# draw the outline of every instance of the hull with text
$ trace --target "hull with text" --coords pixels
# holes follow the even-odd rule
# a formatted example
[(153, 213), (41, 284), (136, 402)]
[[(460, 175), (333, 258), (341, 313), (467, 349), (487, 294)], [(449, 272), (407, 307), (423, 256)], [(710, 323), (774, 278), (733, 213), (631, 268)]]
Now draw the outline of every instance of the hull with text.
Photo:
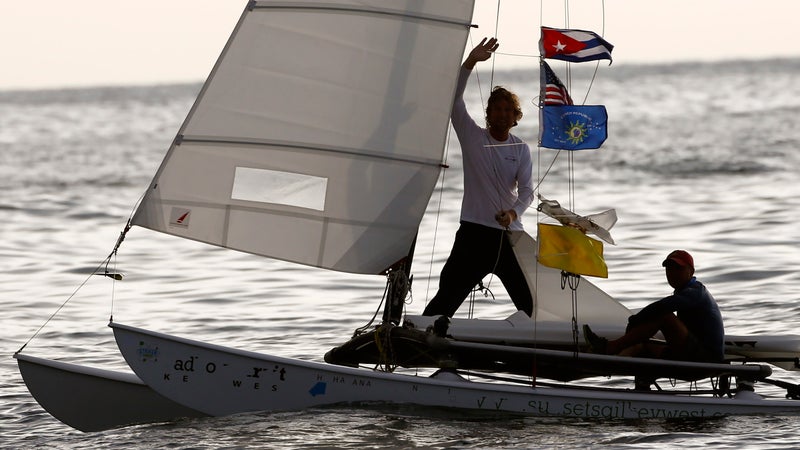
[(247, 412), (297, 410), (316, 406), (372, 403), (388, 403), (504, 412), (543, 416), (616, 418), (675, 417), (710, 417), (723, 415), (752, 414), (800, 413), (800, 402), (782, 399), (768, 400), (746, 390), (731, 398), (723, 397), (639, 392), (628, 390), (579, 387), (553, 387), (470, 381), (453, 372), (440, 372), (431, 377), (381, 372), (278, 357), (223, 347), (114, 323), (112, 327), (121, 352), (136, 374), (155, 391), (180, 404), (213, 416), (219, 416)]

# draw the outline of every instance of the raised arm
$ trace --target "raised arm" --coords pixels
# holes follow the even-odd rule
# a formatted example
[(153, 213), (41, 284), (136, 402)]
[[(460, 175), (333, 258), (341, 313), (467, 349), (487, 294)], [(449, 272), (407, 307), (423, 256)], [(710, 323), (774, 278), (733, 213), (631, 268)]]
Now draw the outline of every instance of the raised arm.
[(488, 60), (492, 55), (492, 53), (500, 46), (496, 38), (493, 37), (488, 39), (484, 37), (482, 40), (469, 54), (462, 65), (465, 69), (472, 70), (477, 62)]

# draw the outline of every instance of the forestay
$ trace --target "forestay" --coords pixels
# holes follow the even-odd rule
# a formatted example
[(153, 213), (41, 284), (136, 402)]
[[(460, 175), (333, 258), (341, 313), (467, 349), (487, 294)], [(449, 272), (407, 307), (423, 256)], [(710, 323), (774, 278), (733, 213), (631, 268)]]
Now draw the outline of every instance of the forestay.
[(432, 3), (412, 0), (353, 0), (349, 1), (251, 2), (244, 12), (134, 216), (135, 225), (194, 240), (312, 266), (357, 273), (379, 273), (407, 255), (439, 173), (456, 80), (472, 14), (473, 0), (438, 0)]

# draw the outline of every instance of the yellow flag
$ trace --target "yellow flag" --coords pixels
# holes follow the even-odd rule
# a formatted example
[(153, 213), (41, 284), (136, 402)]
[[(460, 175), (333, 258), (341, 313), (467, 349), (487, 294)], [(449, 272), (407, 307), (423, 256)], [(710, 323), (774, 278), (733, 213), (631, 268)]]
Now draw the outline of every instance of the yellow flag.
[(579, 230), (571, 227), (546, 224), (539, 223), (538, 228), (538, 241), (539, 245), (538, 262), (545, 266), (563, 270), (570, 273), (608, 278), (608, 270), (603, 257), (603, 246), (602, 242), (588, 237)]

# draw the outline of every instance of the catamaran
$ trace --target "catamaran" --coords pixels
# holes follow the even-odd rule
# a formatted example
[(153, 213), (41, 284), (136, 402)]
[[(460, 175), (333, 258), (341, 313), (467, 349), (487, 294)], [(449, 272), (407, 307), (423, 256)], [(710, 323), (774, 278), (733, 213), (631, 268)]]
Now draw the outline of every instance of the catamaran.
[[(408, 315), (402, 308), (410, 287), (410, 267), (420, 222), (441, 171), (458, 70), (472, 20), (473, 0), (378, 0), (282, 1), (252, 0), (248, 4), (112, 254), (116, 252), (132, 225), (212, 245), (328, 270), (387, 277), (383, 321), (328, 352), (324, 362), (304, 361), (220, 346), (114, 322), (110, 323), (120, 351), (135, 375), (46, 360), (18, 352), (15, 356), (28, 389), (43, 407), (62, 422), (85, 431), (185, 417), (216, 416), (255, 411), (283, 411), (326, 405), (385, 402), (550, 416), (611, 418), (700, 417), (735, 414), (800, 414), (800, 386), (771, 378), (773, 369), (798, 370), (800, 336), (726, 336), (726, 363), (712, 364), (588, 354), (576, 323), (590, 323), (601, 334), (619, 334), (630, 310), (587, 280), (564, 289), (568, 273), (542, 264), (537, 241), (525, 232), (512, 232), (515, 255), (526, 273), (535, 303), (532, 317), (518, 312), (504, 320), (454, 319)], [(645, 391), (578, 382), (588, 378), (637, 375), (693, 381), (711, 379), (711, 388)], [(612, 215), (580, 216), (542, 197), (540, 209), (554, 217), (605, 236)], [(766, 397), (754, 390), (766, 384), (785, 389), (785, 398)]]

